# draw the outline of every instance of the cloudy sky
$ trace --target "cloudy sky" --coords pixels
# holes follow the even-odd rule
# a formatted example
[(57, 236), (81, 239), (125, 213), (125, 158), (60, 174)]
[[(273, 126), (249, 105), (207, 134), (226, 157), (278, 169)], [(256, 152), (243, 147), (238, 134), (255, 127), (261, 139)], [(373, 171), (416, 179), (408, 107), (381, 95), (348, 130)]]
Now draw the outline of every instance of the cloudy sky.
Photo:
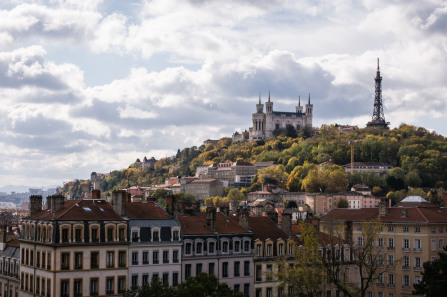
[(318, 1), (242, 0), (126, 0), (1, 0), (0, 8), (0, 184), (46, 186), (77, 178), (88, 178), (92, 171), (105, 172), (126, 167), (137, 158), (171, 156), (180, 148), (202, 144), (203, 140), (229, 136), (235, 131), (249, 128), (259, 92), (264, 102), (270, 89), (275, 111), (293, 111), (299, 95), (303, 98), (310, 92), (314, 109), (314, 126), (334, 123), (364, 126), (372, 115), (376, 59), (380, 58), (385, 116), (393, 128), (404, 122), (426, 128), (447, 136), (447, 5), (445, 0), (410, 1), (406, 0), (324, 0)]

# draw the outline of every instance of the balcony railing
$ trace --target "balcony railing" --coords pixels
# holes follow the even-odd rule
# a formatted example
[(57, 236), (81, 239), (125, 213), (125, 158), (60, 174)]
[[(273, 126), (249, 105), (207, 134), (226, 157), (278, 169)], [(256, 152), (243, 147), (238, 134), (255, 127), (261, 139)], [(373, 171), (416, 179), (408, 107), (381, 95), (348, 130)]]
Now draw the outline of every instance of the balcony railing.
[(423, 250), (420, 248), (413, 248), (413, 251), (416, 252), (420, 252)]

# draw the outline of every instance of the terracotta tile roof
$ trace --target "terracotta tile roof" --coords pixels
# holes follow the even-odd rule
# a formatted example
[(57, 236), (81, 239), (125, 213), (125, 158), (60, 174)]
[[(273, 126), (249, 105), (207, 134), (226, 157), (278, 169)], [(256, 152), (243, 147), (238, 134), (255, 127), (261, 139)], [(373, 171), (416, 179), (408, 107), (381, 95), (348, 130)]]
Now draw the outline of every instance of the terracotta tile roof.
[(14, 239), (9, 241), (5, 244), (8, 246), (16, 247), (20, 247), (20, 243), (18, 239)]
[(118, 215), (114, 212), (112, 207), (109, 203), (104, 200), (94, 199), (85, 199), (81, 200), (70, 200), (64, 201), (64, 206), (56, 212), (52, 213), (50, 209), (46, 209), (27, 217), (28, 219), (45, 220), (115, 220), (123, 220), (123, 218)]
[(290, 237), (275, 223), (269, 218), (264, 216), (250, 216), (248, 220), (250, 227), (253, 233), (253, 238), (255, 239), (259, 238), (261, 240), (265, 240), (269, 238), (273, 240), (277, 240), (281, 238), (286, 239)]
[[(332, 236), (326, 233), (320, 232), (319, 233), (319, 237), (321, 242), (327, 244), (334, 243), (334, 242), (342, 244), (346, 243), (343, 239)], [(293, 238), (298, 244), (302, 244), (301, 232), (300, 228), (298, 224), (292, 224), (292, 230)]]
[[(382, 222), (403, 222), (434, 223), (447, 223), (447, 208), (417, 208), (413, 207), (409, 208), (405, 207), (394, 207), (392, 208), (388, 208), (388, 215), (383, 217), (379, 217)], [(348, 220), (357, 221), (370, 221), (378, 218), (378, 208), (365, 208), (361, 209), (332, 209), (321, 217), (321, 221), (344, 221)], [(403, 210), (407, 210), (407, 215), (403, 216)]]
[(256, 192), (252, 192), (248, 193), (248, 195), (261, 194), (265, 194), (272, 195), (272, 193), (268, 191), (254, 191)]
[(157, 204), (153, 202), (126, 202), (126, 216), (130, 219), (171, 219), (171, 216), (167, 214), (166, 210), (161, 207)]
[[(196, 215), (185, 214), (178, 216), (182, 229), (182, 233), (186, 235), (201, 234), (213, 234), (214, 232), (206, 226), (206, 212), (201, 212), (200, 214)], [(216, 214), (216, 232), (220, 234), (243, 233), (248, 233), (249, 231), (239, 226), (238, 222), (235, 218), (230, 216), (226, 216), (218, 211)]]

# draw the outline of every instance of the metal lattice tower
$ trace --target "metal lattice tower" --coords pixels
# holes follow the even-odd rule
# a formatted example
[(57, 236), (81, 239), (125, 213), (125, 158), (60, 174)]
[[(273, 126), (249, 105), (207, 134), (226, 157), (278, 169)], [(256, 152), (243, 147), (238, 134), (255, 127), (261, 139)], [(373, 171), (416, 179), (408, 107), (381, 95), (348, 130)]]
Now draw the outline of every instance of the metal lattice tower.
[(377, 60), (377, 70), (375, 80), (375, 95), (374, 108), (373, 113), (372, 120), (381, 120), (385, 122), (385, 119), (383, 111), (382, 96), (382, 89), (381, 84), (382, 78), (380, 74), (379, 61), (379, 57)]

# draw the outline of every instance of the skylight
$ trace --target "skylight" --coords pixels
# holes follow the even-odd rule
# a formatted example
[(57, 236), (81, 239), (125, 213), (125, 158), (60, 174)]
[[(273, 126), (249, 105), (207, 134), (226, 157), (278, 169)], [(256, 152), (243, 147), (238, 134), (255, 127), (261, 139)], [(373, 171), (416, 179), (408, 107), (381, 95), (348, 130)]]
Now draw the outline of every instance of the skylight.
[(89, 212), (93, 211), (88, 207), (82, 207), (85, 211)]

